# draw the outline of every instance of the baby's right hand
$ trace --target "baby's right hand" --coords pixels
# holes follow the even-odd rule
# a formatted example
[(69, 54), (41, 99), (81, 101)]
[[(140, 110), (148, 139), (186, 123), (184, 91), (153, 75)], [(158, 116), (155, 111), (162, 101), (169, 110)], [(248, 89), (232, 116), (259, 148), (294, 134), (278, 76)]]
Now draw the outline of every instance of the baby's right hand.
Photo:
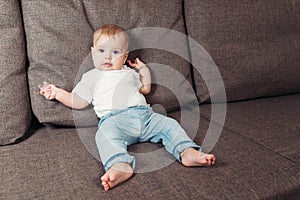
[(40, 94), (44, 96), (46, 99), (50, 100), (54, 100), (56, 98), (57, 90), (58, 89), (55, 85), (51, 84), (48, 84), (47, 86), (40, 88)]

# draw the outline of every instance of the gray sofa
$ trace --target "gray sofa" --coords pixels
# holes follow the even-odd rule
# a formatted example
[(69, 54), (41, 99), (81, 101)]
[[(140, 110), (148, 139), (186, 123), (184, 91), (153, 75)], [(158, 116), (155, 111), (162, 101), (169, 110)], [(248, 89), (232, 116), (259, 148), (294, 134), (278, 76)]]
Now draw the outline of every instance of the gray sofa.
[[(299, 0), (259, 0), (255, 1), (237, 0), (228, 1), (212, 0), (184, 0), (161, 1), (119, 0), (53, 0), (49, 1), (31, 0), (0, 0), (0, 97), (1, 101), (0, 144), (0, 199), (172, 199), (300, 199), (300, 76), (299, 59), (300, 51)], [(133, 40), (131, 59), (137, 56), (149, 65), (154, 80), (152, 92), (146, 97), (155, 110), (178, 120), (196, 142), (203, 145), (204, 150), (213, 152), (217, 158), (215, 166), (207, 168), (186, 168), (165, 153), (161, 144), (139, 144), (130, 146), (129, 151), (139, 155), (148, 155), (139, 159), (135, 175), (125, 183), (107, 192), (101, 189), (99, 178), (104, 172), (95, 150), (93, 140), (98, 120), (90, 107), (82, 111), (71, 110), (54, 101), (47, 101), (40, 96), (38, 87), (44, 80), (70, 91), (82, 73), (92, 67), (89, 56), (93, 30), (106, 23), (115, 23), (134, 33), (143, 33)]]

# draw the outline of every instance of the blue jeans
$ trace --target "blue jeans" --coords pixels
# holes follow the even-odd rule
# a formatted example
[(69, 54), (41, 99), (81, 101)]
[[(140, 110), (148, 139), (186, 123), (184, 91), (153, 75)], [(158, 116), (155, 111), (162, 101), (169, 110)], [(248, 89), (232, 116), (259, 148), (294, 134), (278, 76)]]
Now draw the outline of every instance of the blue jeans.
[(130, 107), (126, 109), (112, 111), (112, 112), (106, 115), (99, 120), (98, 130), (95, 137), (97, 146), (100, 156), (102, 162), (106, 171), (112, 166), (117, 163), (129, 163), (134, 169), (135, 165), (135, 158), (127, 153), (127, 146), (135, 143), (146, 142), (153, 142), (155, 143), (162, 142), (168, 152), (174, 155), (177, 160), (180, 161), (180, 153), (186, 149), (192, 147), (201, 151), (201, 147), (192, 141), (176, 120), (154, 112), (152, 111), (151, 107), (145, 106), (137, 106), (135, 107)]

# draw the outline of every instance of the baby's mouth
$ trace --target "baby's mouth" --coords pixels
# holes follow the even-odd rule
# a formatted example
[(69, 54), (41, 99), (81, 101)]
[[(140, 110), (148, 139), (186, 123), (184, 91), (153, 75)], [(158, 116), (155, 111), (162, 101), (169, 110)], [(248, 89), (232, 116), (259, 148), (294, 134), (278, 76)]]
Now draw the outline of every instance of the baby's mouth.
[(112, 67), (114, 65), (111, 63), (104, 63), (103, 65), (106, 67)]

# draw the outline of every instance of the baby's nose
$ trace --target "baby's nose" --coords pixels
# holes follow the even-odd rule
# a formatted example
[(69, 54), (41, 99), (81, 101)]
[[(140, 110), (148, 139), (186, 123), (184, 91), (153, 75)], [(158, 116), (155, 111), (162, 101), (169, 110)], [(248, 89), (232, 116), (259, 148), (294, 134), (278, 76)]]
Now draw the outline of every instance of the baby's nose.
[(111, 60), (112, 60), (112, 54), (109, 52), (108, 54), (107, 52), (106, 59)]

